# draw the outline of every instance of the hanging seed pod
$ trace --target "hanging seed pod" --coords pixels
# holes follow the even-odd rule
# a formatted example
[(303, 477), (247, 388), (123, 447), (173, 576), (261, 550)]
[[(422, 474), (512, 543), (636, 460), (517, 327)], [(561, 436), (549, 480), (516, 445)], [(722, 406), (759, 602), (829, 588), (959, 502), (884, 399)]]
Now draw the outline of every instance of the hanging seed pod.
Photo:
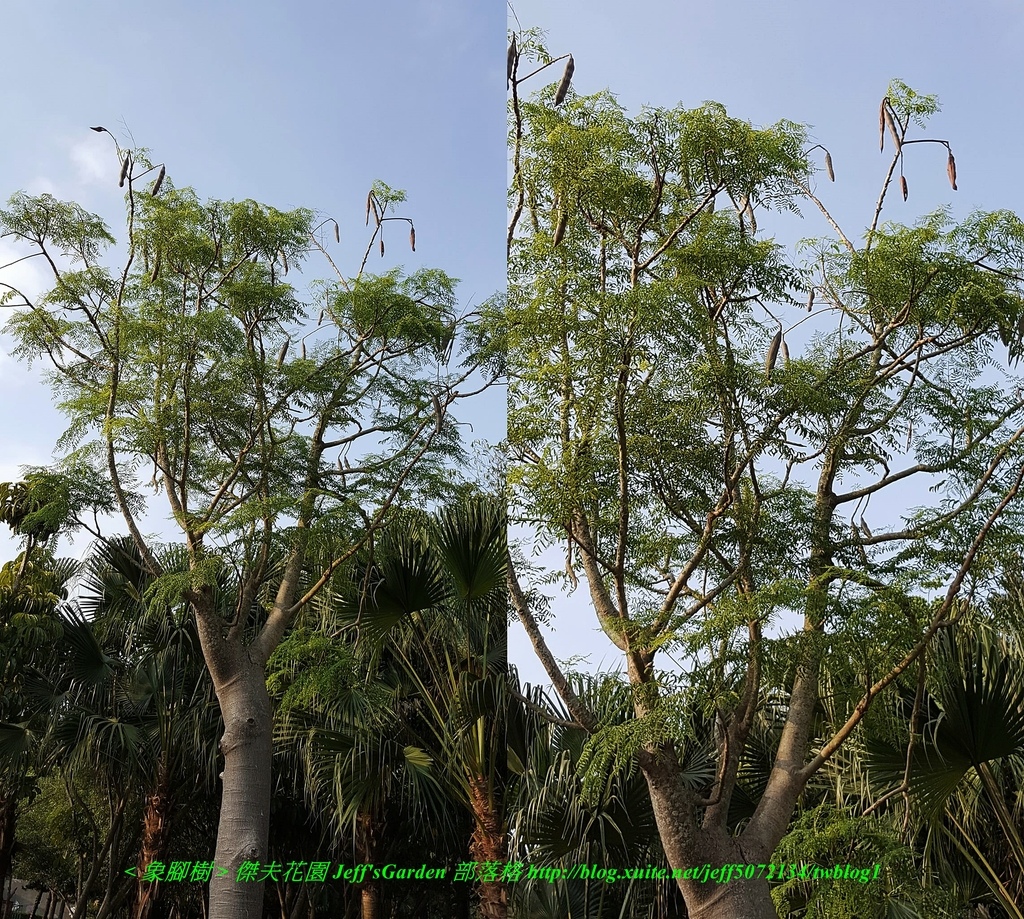
[(126, 153), (123, 161), (121, 167), (119, 179), (119, 187), (123, 187), (129, 171), (131, 163), (130, 154)]
[(788, 346), (783, 338), (781, 348), (782, 354), (785, 366), (788, 366), (790, 359), (790, 355)]
[(752, 206), (748, 200), (745, 207), (744, 213), (750, 225), (752, 235), (757, 233), (757, 225)]
[(908, 185), (904, 175), (900, 176), (901, 189), (904, 201), (908, 200)]
[(338, 224), (336, 220), (333, 221), (334, 225), (334, 232), (336, 243), (340, 243), (340, 229)]
[(439, 434), (442, 429), (444, 416), (444, 412), (437, 394), (431, 394), (435, 415), (436, 425), (435, 434)]
[(553, 248), (557, 248), (564, 236), (567, 227), (568, 217), (566, 211), (560, 211), (553, 238)]
[(825, 154), (825, 164), (827, 173), (831, 182), (835, 181), (832, 159), (830, 154), (826, 149)]
[(320, 326), (323, 322), (325, 315), (325, 310), (321, 310), (318, 319), (317, 326)]
[(893, 118), (887, 106), (883, 106), (883, 113), (886, 125), (893, 139), (897, 154), (899, 154), (902, 146)]
[(862, 515), (860, 522), (860, 526), (863, 533), (869, 539), (873, 538), (873, 535), (865, 520)]
[(160, 170), (151, 190), (151, 195), (156, 197), (161, 187), (166, 174), (166, 170), (165, 166), (161, 166)]
[(775, 366), (780, 348), (783, 340), (783, 335), (781, 327), (774, 336), (770, 345), (766, 359), (765, 369), (766, 375), (769, 375)]
[(289, 268), (287, 257), (285, 252), (283, 249), (280, 251), (280, 255), (285, 275), (287, 275)]
[(570, 54), (568, 59), (560, 82), (557, 88), (554, 103), (556, 106), (562, 103), (568, 91), (574, 70), (574, 60), (572, 55)]
[(880, 152), (884, 151), (884, 141), (886, 124), (885, 123), (886, 113), (885, 108), (888, 101), (887, 97), (884, 97), (881, 103), (879, 111), (879, 126)]
[(511, 42), (508, 48), (507, 57), (507, 88), (510, 87), (517, 54), (517, 45), (514, 33)]
[(306, 360), (307, 355), (305, 342), (303, 341), (301, 345), (301, 354), (302, 360)]
[(382, 237), (379, 244), (380, 254), (381, 257), (384, 257), (385, 251), (385, 245)]
[(368, 226), (369, 217), (371, 209), (373, 195), (372, 191), (368, 193), (366, 204), (366, 212), (365, 225)]
[(908, 423), (907, 437), (905, 451), (909, 451), (911, 446), (913, 435), (913, 427), (912, 423)]
[(410, 224), (410, 229), (409, 238), (411, 249), (414, 253), (415, 249), (416, 238), (414, 225)]
[(277, 366), (280, 367), (282, 366), (291, 341), (286, 338), (277, 356)]
[(856, 546), (861, 562), (866, 566), (869, 562), (867, 555), (863, 545), (860, 540), (860, 537), (855, 523), (852, 520), (850, 525), (851, 535), (851, 540)]
[(105, 132), (108, 130), (102, 126), (93, 126), (89, 129), (95, 132)]
[(809, 313), (812, 311), (815, 299), (815, 289), (813, 286), (810, 290), (806, 307)]
[(958, 190), (956, 182), (956, 167), (955, 160), (951, 151), (951, 149), (948, 154), (947, 165), (947, 173), (951, 186), (954, 191)]
[(153, 267), (150, 279), (151, 282), (155, 282), (158, 277), (161, 265), (161, 254), (159, 250), (157, 250)]

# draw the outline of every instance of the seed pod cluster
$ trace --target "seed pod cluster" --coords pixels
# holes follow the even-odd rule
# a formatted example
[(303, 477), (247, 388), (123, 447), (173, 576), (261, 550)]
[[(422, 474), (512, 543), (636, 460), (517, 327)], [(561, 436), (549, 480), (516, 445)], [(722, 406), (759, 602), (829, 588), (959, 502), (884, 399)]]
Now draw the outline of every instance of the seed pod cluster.
[(517, 44), (515, 35), (513, 34), (511, 43), (509, 45), (507, 55), (507, 88), (510, 88), (512, 76), (515, 68), (515, 63), (517, 55)]
[(956, 167), (955, 160), (951, 151), (949, 149), (947, 163), (947, 173), (951, 186), (954, 191), (958, 190), (956, 182)]
[(557, 88), (554, 103), (556, 106), (561, 104), (564, 100), (569, 88), (574, 70), (574, 59), (570, 53), (561, 80)]
[(151, 190), (151, 195), (156, 196), (160, 190), (166, 174), (166, 170), (165, 166), (161, 166), (160, 170)]

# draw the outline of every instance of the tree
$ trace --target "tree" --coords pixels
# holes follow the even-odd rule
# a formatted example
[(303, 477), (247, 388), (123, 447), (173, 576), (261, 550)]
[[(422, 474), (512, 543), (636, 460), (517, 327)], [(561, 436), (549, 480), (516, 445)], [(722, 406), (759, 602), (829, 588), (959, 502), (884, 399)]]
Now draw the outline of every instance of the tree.
[[(565, 583), (574, 586), (581, 568), (597, 620), (622, 657), (632, 690), (633, 719), (621, 726), (604, 724), (573, 690), (546, 647), (522, 564), (509, 564), (512, 602), (573, 719), (590, 733), (588, 769), (625, 768), (635, 759), (644, 775), (669, 865), (768, 863), (808, 782), (851, 735), (875, 699), (915, 662), (962, 606), (961, 593), (981, 586), (987, 554), (1008, 551), (1019, 543), (1024, 399), (1020, 381), (996, 361), (994, 348), (1020, 354), (1023, 222), (1009, 212), (977, 213), (956, 224), (941, 210), (910, 227), (879, 223), (886, 192), (903, 163), (942, 144), (952, 185), (957, 173), (947, 141), (912, 136), (938, 105), (895, 80), (882, 106), (882, 125), (896, 145), (864, 243), (855, 245), (815, 195), (805, 131), (791, 121), (757, 129), (710, 102), (697, 109), (646, 109), (631, 119), (607, 92), (586, 98), (547, 87), (536, 102), (518, 98), (518, 56), (548, 57), (527, 34), (512, 57), (514, 185), (506, 325), (510, 383), (511, 519), (534, 527), (543, 546), (566, 546)], [(678, 883), (692, 918), (776, 916), (766, 879), (704, 885), (680, 876)], [(737, 829), (727, 823), (756, 716), (768, 705), (784, 713), (769, 775), (749, 819)], [(757, 233), (766, 214), (804, 203), (820, 205), (836, 236), (809, 244), (809, 262), (793, 265), (779, 245)], [(688, 693), (713, 701), (717, 771), (699, 788), (686, 782), (679, 750), (687, 737)], [(858, 689), (831, 722), (816, 717), (830, 665), (855, 661)], [(916, 508), (899, 503), (900, 489), (920, 482), (940, 492), (937, 500)], [(687, 692), (678, 692), (657, 666), (667, 653), (684, 662)], [(798, 616), (802, 624), (787, 634), (783, 616)]]
[[(210, 881), (210, 915), (216, 919), (257, 914), (263, 885), (234, 883), (241, 862), (265, 859), (270, 793), (272, 711), (265, 683), (265, 664), (298, 613), (401, 503), (446, 494), (445, 463), (462, 455), (452, 405), (474, 392), (460, 392), (482, 361), (473, 347), (454, 372), (447, 365), (457, 337), (472, 328), (472, 316), (456, 316), (453, 280), (437, 269), (356, 276), (318, 285), (313, 303), (304, 303), (284, 277), (312, 250), (327, 255), (320, 223), (308, 209), (284, 212), (252, 202), (202, 202), (191, 189), (175, 189), (162, 166), (150, 188), (140, 184), (154, 168), (143, 150), (118, 150), (127, 216), (125, 251), (119, 269), (108, 268), (103, 257), (113, 238), (100, 218), (74, 204), (18, 193), (0, 214), (0, 233), (23, 243), (52, 271), (53, 287), (35, 300), (9, 286), (2, 300), (17, 309), (6, 325), (22, 358), (48, 360), (52, 385), (72, 426), (58, 445), (67, 460), (99, 470), (150, 575), (156, 578), (151, 597), (188, 602), (224, 719), (222, 804), (215, 861), (229, 872)], [(164, 572), (137, 520), (143, 502), (137, 472), (152, 469), (151, 485), (160, 490), (187, 547), (188, 571)], [(343, 547), (306, 590), (298, 589), (310, 539), (330, 528)], [(366, 201), (375, 221), (367, 256), (389, 220), (412, 221), (388, 215), (405, 195), (377, 182)], [(237, 577), (236, 603), (226, 616), (216, 607), (216, 577), (227, 566)]]
[[(390, 525), (322, 601), (338, 635), (355, 634), (355, 641), (341, 646), (293, 632), (274, 658), (288, 684), (285, 711), (306, 700), (282, 731), (302, 744), (310, 789), (338, 829), (356, 839), (356, 861), (384, 861), (397, 841), (388, 820), (399, 818), (402, 838), (411, 834), (445, 853), (440, 862), (503, 863), (507, 857), (505, 696), (506, 622), (504, 583), (505, 516), (496, 499), (471, 495), (433, 515), (409, 510)], [(478, 885), (484, 916), (500, 919), (507, 913), (507, 885), (491, 881)], [(364, 918), (382, 914), (380, 885), (367, 884), (362, 893)], [(401, 799), (405, 805), (396, 813), (384, 804)], [(311, 714), (318, 716), (312, 726), (303, 723)]]

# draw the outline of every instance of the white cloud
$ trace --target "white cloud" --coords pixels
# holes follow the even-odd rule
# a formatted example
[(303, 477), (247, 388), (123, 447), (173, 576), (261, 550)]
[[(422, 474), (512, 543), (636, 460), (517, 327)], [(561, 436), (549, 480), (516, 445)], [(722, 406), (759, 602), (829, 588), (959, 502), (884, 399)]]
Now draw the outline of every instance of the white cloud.
[(94, 134), (74, 142), (70, 146), (70, 157), (76, 168), (79, 181), (86, 185), (109, 182), (112, 171), (116, 168), (110, 142), (107, 137)]
[(43, 176), (39, 176), (29, 180), (26, 186), (26, 190), (31, 194), (37, 196), (44, 194), (49, 194), (60, 199), (61, 195), (58, 186), (51, 180)]

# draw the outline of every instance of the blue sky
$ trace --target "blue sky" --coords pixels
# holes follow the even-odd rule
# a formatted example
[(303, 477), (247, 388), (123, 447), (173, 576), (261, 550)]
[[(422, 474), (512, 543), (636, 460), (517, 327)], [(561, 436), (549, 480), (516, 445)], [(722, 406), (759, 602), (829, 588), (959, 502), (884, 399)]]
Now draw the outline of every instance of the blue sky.
[[(642, 105), (696, 107), (707, 99), (723, 103), (730, 114), (762, 126), (784, 119), (810, 125), (813, 142), (827, 145), (835, 163), (836, 185), (820, 175), (816, 190), (851, 239), (859, 239), (868, 225), (889, 160), (878, 148), (878, 105), (891, 78), (899, 78), (919, 92), (937, 95), (943, 109), (932, 118), (926, 136), (948, 139), (956, 156), (959, 192), (952, 192), (945, 174), (945, 151), (936, 145), (918, 145), (905, 155), (909, 199), (905, 204), (896, 194), (888, 197), (882, 219), (909, 223), (945, 204), (960, 218), (975, 209), (1024, 211), (1024, 190), (1018, 180), (1020, 157), (1019, 94), (1024, 74), (1019, 51), (1024, 35), (1024, 7), (1010, 0), (982, 0), (969, 6), (944, 0), (892, 3), (875, 0), (850, 4), (787, 0), (783, 3), (743, 0), (699, 4), (639, 1), (627, 6), (610, 0), (513, 0), (519, 25), (544, 29), (552, 56), (572, 52), (575, 62), (574, 89), (583, 95), (609, 88), (634, 115)], [(599, 632), (584, 582), (572, 597), (554, 595), (551, 647), (560, 660), (584, 654), (591, 669), (620, 667), (621, 654)], [(801, 238), (825, 235), (830, 230), (817, 210), (805, 210), (803, 219), (758, 218), (761, 231), (789, 245)], [(509, 654), (526, 680), (547, 682), (518, 622), (510, 630)], [(561, 64), (523, 86), (528, 92), (560, 79)], [(555, 570), (564, 567), (564, 551), (542, 557)]]
[[(92, 125), (105, 125), (123, 145), (147, 146), (178, 186), (193, 185), (202, 197), (253, 199), (281, 208), (312, 207), (338, 219), (342, 243), (331, 251), (342, 272), (355, 274), (367, 239), (363, 219), (366, 194), (375, 178), (408, 192), (401, 212), (416, 221), (417, 252), (409, 252), (404, 229), (390, 237), (386, 258), (371, 257), (368, 271), (435, 266), (462, 280), (458, 290), (462, 308), (474, 306), (504, 287), (505, 123), (503, 98), (505, 7), (473, 0), (403, 0), (379, 4), (179, 2), (173, 4), (56, 1), (4, 6), (6, 80), (0, 85), (5, 141), (0, 148), (0, 202), (19, 189), (76, 201), (103, 216), (118, 237), (124, 222), (117, 161), (110, 138), (87, 130)], [(49, 463), (54, 442), (64, 427), (35, 366), (31, 371), (9, 358), (9, 339), (0, 344), (0, 482), (18, 478), (19, 465)], [(461, 416), (475, 425), (471, 437), (504, 437), (504, 389), (496, 389)], [(2, 276), (36, 293), (46, 279), (34, 262), (23, 262)], [(0, 533), (0, 561), (12, 558), (16, 550), (4, 527)], [(310, 257), (305, 277), (328, 277), (329, 267)], [(23, 252), (0, 239), (0, 266)]]

